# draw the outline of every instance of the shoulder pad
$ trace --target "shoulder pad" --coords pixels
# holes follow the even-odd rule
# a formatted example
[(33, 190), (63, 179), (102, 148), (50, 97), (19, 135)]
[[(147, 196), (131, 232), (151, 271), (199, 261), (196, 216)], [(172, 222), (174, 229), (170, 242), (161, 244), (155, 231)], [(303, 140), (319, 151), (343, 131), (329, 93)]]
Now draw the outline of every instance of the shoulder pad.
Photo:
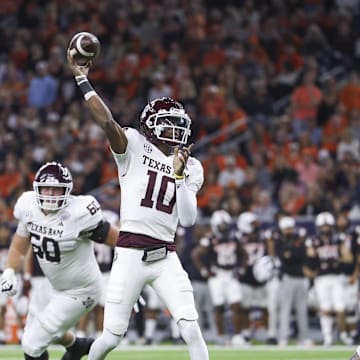
[(133, 150), (138, 148), (138, 146), (141, 146), (142, 147), (144, 142), (146, 139), (139, 131), (133, 128), (129, 127), (125, 131), (128, 142), (128, 144), (129, 148)]
[(202, 169), (202, 165), (200, 161), (194, 157), (190, 156), (187, 163), (187, 166), (200, 166)]
[(139, 137), (144, 137), (138, 130), (130, 127), (125, 127), (127, 128), (123, 128), (126, 133), (127, 137), (129, 136), (134, 137), (138, 136)]
[(15, 218), (18, 220), (21, 220), (26, 211), (29, 211), (29, 204), (37, 206), (36, 203), (35, 191), (26, 191), (20, 195), (15, 204), (13, 213)]
[(72, 196), (69, 204), (64, 210), (70, 211), (76, 223), (80, 228), (81, 230), (90, 228), (97, 225), (103, 218), (101, 207), (99, 203), (96, 198), (91, 195)]
[(187, 179), (187, 183), (192, 184), (196, 184), (197, 189), (198, 191), (201, 187), (204, 181), (204, 172), (203, 167), (200, 161), (193, 157), (190, 157), (188, 160), (185, 171), (185, 175)]

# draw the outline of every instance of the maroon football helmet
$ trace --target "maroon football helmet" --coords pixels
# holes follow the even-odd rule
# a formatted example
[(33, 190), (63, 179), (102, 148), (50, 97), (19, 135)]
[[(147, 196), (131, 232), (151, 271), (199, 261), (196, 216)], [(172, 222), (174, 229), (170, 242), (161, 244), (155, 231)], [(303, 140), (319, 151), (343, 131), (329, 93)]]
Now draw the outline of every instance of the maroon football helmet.
[[(72, 177), (70, 171), (59, 163), (55, 162), (48, 162), (41, 167), (37, 172), (34, 179), (33, 183), (33, 187), (36, 194), (36, 200), (39, 207), (45, 210), (56, 211), (61, 209), (65, 207), (68, 203), (69, 197), (73, 187), (73, 182)], [(46, 195), (41, 193), (41, 188), (45, 187), (56, 187), (63, 188), (63, 195)]]
[(140, 129), (146, 138), (153, 143), (161, 143), (170, 146), (175, 146), (183, 144), (186, 145), (191, 132), (190, 128), (191, 124), (191, 119), (185, 111), (183, 106), (178, 102), (169, 97), (162, 97), (152, 101), (146, 105), (140, 117)]

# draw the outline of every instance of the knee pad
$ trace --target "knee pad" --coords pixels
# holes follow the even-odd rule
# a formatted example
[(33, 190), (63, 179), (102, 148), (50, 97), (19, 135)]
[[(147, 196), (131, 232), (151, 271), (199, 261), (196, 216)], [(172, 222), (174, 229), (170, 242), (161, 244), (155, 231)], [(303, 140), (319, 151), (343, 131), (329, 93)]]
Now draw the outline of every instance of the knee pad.
[(124, 335), (116, 335), (112, 333), (107, 329), (104, 329), (102, 334), (100, 338), (103, 345), (108, 349), (112, 349), (116, 348), (119, 344), (123, 336)]
[(40, 358), (46, 348), (46, 347), (41, 346), (36, 343), (35, 344), (27, 333), (25, 333), (22, 338), (21, 341), (22, 348), (25, 354), (25, 358), (26, 356), (30, 359), (36, 359)]
[(47, 349), (49, 345), (53, 340), (53, 336), (50, 334), (42, 327), (37, 318), (34, 318), (30, 326), (26, 326), (23, 336), (21, 340), (21, 344), (24, 352), (31, 357), (37, 358), (41, 356)]
[(187, 320), (181, 319), (178, 323), (181, 335), (184, 340), (187, 344), (189, 344), (202, 340), (202, 336), (200, 328), (197, 322), (193, 320), (189, 321)]
[(104, 318), (104, 329), (107, 329), (110, 333), (115, 334), (122, 337), (127, 330), (131, 313), (131, 308), (129, 309), (127, 308), (123, 310), (119, 310), (118, 303), (107, 302), (105, 307)]

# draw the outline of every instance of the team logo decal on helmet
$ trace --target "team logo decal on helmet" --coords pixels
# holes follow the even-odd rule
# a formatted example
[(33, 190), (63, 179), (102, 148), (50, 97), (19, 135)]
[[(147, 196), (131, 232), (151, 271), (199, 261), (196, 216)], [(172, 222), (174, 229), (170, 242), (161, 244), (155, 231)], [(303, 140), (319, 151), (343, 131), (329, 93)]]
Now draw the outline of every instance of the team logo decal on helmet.
[[(47, 210), (56, 211), (65, 207), (68, 203), (69, 197), (73, 187), (73, 183), (71, 173), (67, 168), (56, 162), (50, 162), (43, 165), (38, 171), (35, 176), (35, 179), (33, 183), (33, 187), (36, 194), (37, 203), (41, 209)], [(41, 188), (47, 188), (50, 187), (63, 188), (63, 194), (59, 195), (52, 195), (42, 194)]]
[(170, 146), (174, 146), (182, 144), (187, 144), (188, 138), (191, 134), (190, 125), (191, 127), (191, 120), (180, 103), (169, 97), (162, 97), (164, 98), (159, 98), (152, 101), (146, 105), (140, 117), (140, 129), (146, 138), (147, 138), (154, 143), (162, 143)]

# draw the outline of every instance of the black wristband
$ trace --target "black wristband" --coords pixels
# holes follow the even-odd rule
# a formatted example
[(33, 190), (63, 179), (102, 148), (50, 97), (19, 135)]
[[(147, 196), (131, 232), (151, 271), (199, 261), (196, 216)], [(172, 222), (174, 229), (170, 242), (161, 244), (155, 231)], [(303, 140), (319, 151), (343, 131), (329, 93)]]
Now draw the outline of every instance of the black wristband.
[(80, 84), (78, 85), (81, 91), (84, 96), (88, 93), (95, 90), (93, 88), (87, 79), (84, 81), (80, 82)]
[(81, 91), (85, 99), (86, 100), (95, 95), (96, 95), (96, 93), (92, 86), (85, 75), (83, 75), (75, 77), (77, 84)]

